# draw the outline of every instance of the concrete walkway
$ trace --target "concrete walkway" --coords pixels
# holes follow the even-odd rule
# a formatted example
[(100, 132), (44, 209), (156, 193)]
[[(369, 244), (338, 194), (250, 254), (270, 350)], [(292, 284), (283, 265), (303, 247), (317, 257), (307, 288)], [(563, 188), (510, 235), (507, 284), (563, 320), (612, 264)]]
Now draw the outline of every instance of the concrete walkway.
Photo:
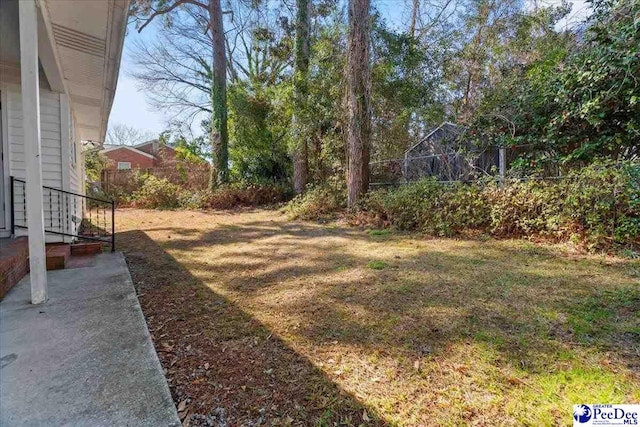
[(34, 306), (29, 303), (29, 277), (25, 277), (0, 303), (0, 426), (155, 426), (181, 426), (160, 364), (154, 349), (122, 253), (97, 255), (95, 266), (48, 272), (49, 300), (45, 305)]

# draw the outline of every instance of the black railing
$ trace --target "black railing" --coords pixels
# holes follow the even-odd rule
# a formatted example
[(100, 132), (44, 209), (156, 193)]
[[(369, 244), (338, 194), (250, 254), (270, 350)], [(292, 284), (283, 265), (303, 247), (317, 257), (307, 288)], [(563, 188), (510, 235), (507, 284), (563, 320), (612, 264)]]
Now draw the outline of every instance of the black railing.
[[(73, 238), (72, 239), (102, 242), (111, 246), (111, 252), (115, 251), (115, 201), (101, 199), (51, 187), (43, 186), (43, 208), (45, 233)], [(11, 176), (10, 194), (11, 198), (11, 232), (15, 235), (17, 229), (27, 229), (27, 206), (26, 181)]]

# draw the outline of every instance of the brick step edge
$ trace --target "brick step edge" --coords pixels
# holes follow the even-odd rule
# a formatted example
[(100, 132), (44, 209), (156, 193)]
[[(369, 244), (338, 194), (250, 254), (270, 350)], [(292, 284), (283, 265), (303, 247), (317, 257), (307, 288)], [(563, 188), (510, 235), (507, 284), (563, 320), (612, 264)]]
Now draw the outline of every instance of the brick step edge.
[(67, 260), (71, 255), (71, 247), (67, 244), (54, 244), (46, 246), (46, 262), (47, 270), (52, 270), (65, 269)]
[(71, 244), (71, 255), (92, 255), (97, 254), (102, 252), (102, 243), (98, 242), (91, 242), (89, 243), (75, 243)]

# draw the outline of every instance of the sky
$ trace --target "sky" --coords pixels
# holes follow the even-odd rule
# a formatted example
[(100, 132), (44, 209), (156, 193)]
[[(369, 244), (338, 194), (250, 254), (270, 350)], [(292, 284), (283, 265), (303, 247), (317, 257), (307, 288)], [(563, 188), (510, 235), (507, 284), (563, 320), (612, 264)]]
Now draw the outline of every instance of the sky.
[[(133, 26), (129, 27), (125, 40), (119, 78), (115, 97), (108, 125), (123, 124), (140, 130), (158, 134), (167, 129), (170, 117), (159, 111), (154, 110), (147, 101), (144, 91), (140, 90), (135, 79), (131, 75), (134, 65), (132, 59), (134, 43), (138, 40), (149, 40), (154, 37), (156, 30), (152, 22), (140, 35)], [(375, 3), (391, 22), (403, 23), (407, 18), (405, 11), (405, 2), (401, 0), (377, 0)], [(574, 0), (571, 14), (564, 20), (558, 23), (559, 27), (569, 26), (585, 19), (589, 13), (589, 8), (586, 0)], [(543, 5), (552, 5), (559, 4), (561, 0), (536, 0)]]
[(109, 121), (109, 126), (116, 124), (124, 124), (144, 131), (148, 131), (159, 134), (167, 128), (168, 117), (152, 108), (147, 101), (144, 92), (140, 90), (135, 79), (130, 74), (133, 70), (132, 49), (136, 40), (152, 38), (156, 30), (152, 25), (145, 29), (142, 34), (138, 34), (136, 29), (130, 24), (125, 38), (124, 49), (116, 91)]

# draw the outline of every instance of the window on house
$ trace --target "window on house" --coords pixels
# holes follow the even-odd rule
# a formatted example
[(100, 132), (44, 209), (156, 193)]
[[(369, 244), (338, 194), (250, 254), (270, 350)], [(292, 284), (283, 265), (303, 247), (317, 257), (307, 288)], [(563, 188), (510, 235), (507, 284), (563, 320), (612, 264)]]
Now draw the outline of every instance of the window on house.
[(118, 170), (130, 170), (131, 168), (131, 162), (118, 162), (117, 167)]

